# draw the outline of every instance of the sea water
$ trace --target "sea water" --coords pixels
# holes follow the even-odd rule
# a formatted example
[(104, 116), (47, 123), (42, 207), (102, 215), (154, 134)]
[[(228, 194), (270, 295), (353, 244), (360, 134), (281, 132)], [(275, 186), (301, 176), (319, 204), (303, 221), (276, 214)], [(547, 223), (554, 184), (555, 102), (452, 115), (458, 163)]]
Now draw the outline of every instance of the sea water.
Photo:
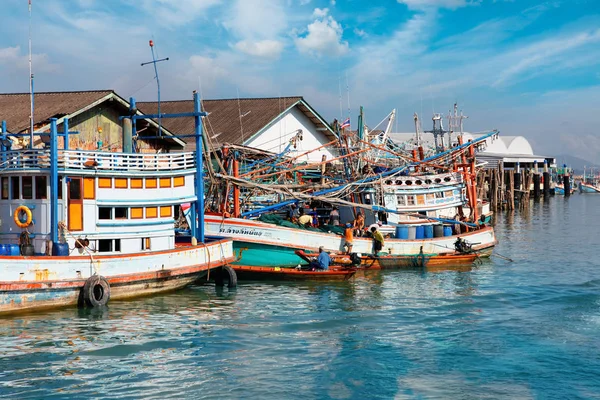
[(241, 283), (236, 290), (218, 290), (212, 285), (198, 285), (176, 293), (123, 302), (113, 302), (103, 310), (78, 310), (73, 308), (0, 318), (0, 398), (168, 398), (345, 399), (388, 398), (413, 399), (563, 399), (600, 398), (600, 195), (553, 196), (547, 203), (531, 204), (529, 211), (498, 214), (495, 229), (500, 242), (496, 252), (515, 261), (494, 257), (473, 268), (420, 271), (375, 271), (343, 283)]

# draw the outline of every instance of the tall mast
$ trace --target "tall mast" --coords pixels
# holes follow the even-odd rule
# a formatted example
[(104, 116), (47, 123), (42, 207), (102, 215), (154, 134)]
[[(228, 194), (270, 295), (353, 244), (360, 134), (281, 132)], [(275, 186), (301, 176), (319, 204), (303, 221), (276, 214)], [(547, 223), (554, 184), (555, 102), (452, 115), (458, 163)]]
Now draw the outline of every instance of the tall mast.
[(29, 78), (30, 100), (30, 148), (33, 148), (34, 141), (33, 137), (34, 125), (34, 104), (33, 81), (34, 78), (32, 70), (32, 12), (31, 0), (28, 1), (29, 19)]

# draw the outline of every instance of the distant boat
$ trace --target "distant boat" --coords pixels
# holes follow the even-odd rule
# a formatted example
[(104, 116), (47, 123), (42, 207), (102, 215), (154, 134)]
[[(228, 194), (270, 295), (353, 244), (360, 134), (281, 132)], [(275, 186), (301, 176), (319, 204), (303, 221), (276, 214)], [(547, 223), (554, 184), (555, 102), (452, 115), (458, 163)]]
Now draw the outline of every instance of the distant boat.
[(356, 272), (357, 268), (346, 268), (338, 266), (330, 266), (330, 269), (325, 271), (319, 271), (305, 270), (289, 267), (263, 266), (249, 266), (235, 265), (233, 267), (239, 279), (254, 279), (261, 280), (265, 279), (278, 280), (292, 280), (315, 281), (337, 281), (350, 279)]

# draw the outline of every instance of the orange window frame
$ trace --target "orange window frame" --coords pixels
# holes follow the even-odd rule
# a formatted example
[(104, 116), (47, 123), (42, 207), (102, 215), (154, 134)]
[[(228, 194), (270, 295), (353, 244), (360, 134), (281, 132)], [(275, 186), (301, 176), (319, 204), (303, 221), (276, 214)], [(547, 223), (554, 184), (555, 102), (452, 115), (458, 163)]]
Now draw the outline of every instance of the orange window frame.
[(146, 178), (145, 183), (145, 187), (148, 188), (157, 188), (157, 179), (155, 178)]
[(112, 188), (112, 178), (98, 178), (98, 187), (101, 188)]
[(143, 179), (141, 178), (131, 178), (130, 181), (130, 187), (133, 189), (139, 189), (143, 188)]
[(95, 178), (93, 177), (84, 177), (83, 184), (83, 198), (87, 200), (95, 199), (96, 198), (95, 187)]
[(158, 208), (156, 207), (147, 207), (146, 210), (146, 218), (157, 218), (158, 216)]
[(160, 217), (171, 217), (172, 215), (172, 206), (161, 206), (160, 209)]
[(181, 176), (178, 176), (173, 178), (173, 186), (176, 187), (180, 187), (185, 186), (185, 177)]
[(123, 189), (127, 189), (128, 187), (128, 179), (126, 178), (115, 178), (115, 188)]
[(169, 177), (167, 178), (160, 178), (160, 183), (159, 181), (160, 187), (161, 188), (170, 188), (171, 186), (171, 178)]

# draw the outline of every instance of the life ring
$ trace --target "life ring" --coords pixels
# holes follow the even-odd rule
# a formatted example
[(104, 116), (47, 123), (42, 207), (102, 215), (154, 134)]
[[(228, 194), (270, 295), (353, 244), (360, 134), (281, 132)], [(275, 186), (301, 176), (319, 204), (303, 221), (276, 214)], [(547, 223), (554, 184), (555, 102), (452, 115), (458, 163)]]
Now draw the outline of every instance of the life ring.
[(82, 295), (86, 305), (95, 308), (105, 306), (110, 299), (111, 292), (109, 282), (102, 276), (94, 275), (86, 280), (82, 290)]
[(228, 288), (233, 288), (237, 286), (237, 275), (235, 271), (232, 267), (228, 266), (224, 266), (217, 269), (215, 276), (215, 282), (216, 286), (224, 286), (225, 280), (229, 283), (227, 284)]
[[(18, 207), (17, 208), (14, 213), (14, 221), (17, 226), (21, 228), (27, 228), (32, 222), (32, 213), (30, 209), (26, 206), (22, 205)], [(22, 211), (26, 214), (26, 221), (22, 222), (19, 217), (19, 216)]]

